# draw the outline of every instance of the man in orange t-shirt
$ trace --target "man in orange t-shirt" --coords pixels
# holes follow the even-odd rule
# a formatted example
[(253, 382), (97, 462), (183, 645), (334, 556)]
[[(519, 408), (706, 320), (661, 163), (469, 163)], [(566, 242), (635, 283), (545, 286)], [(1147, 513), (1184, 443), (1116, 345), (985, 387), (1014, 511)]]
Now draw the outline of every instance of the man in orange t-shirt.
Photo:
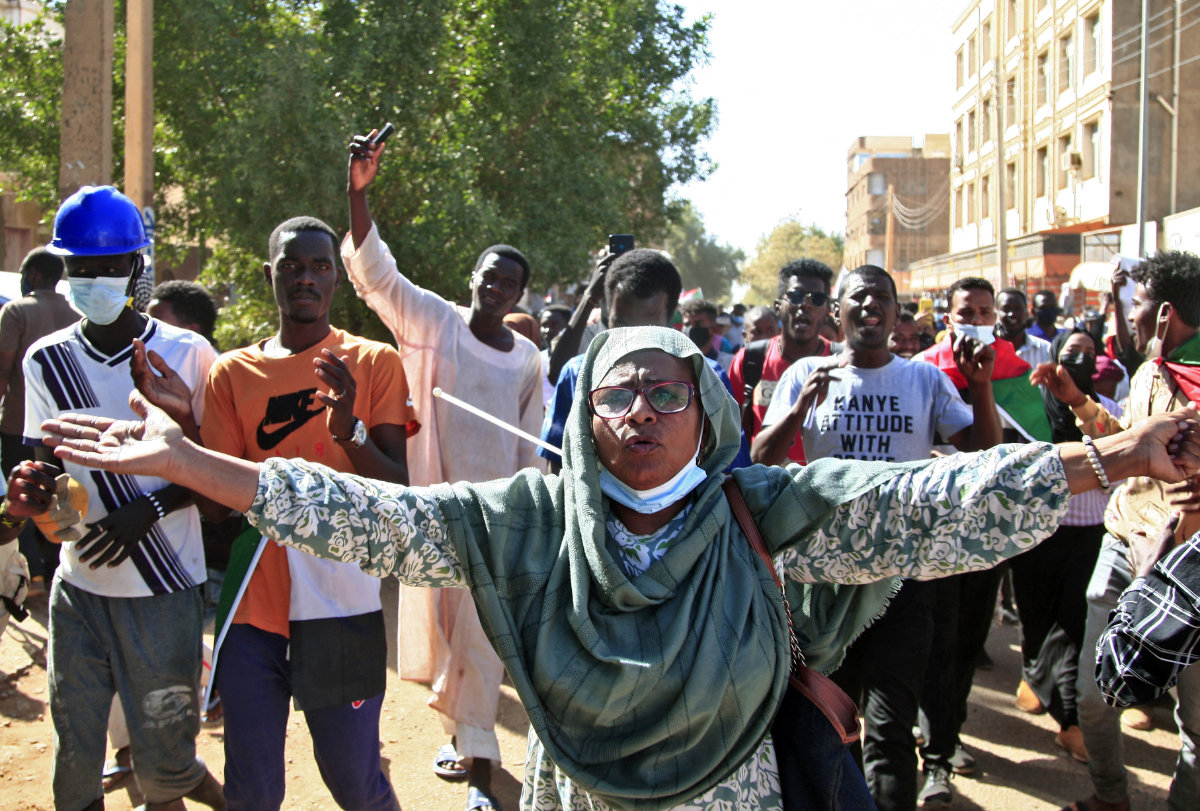
[[(229, 809), (279, 809), (284, 799), (284, 746), (290, 701), (305, 713), (319, 769), (338, 806), (349, 810), (392, 811), (399, 805), (380, 763), (378, 727), (386, 676), (386, 638), (380, 600), (380, 581), (351, 564), (320, 560), (248, 532), (235, 543), (220, 602), (229, 609), (219, 617), (213, 677), (225, 711), (226, 799)], [(222, 355), (212, 367), (207, 386), (205, 419), (198, 432), (206, 447), (255, 462), (278, 456), (300, 458), (364, 476), (407, 484), (406, 437), (416, 425), (401, 359), (392, 346), (354, 336), (329, 325), (329, 308), (341, 279), (336, 234), (322, 221), (302, 216), (282, 223), (271, 235), (264, 273), (279, 306), (279, 332), (266, 340)], [(216, 517), (224, 510), (200, 500), (206, 517)]]

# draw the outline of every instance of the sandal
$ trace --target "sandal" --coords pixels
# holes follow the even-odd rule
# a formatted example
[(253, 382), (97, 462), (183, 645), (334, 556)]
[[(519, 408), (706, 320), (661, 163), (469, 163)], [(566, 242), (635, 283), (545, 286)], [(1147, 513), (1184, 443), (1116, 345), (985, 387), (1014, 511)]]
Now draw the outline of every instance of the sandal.
[(467, 811), (500, 811), (500, 807), (497, 801), (486, 792), (472, 785), (468, 792), (467, 805), (466, 807)]
[(448, 780), (461, 780), (467, 777), (468, 771), (462, 764), (455, 747), (453, 743), (447, 743), (438, 748), (433, 764), (433, 772), (438, 776)]
[(114, 758), (105, 762), (102, 773), (102, 786), (105, 793), (113, 791), (132, 775), (132, 768), (129, 762), (121, 762), (130, 760), (129, 750), (127, 747), (118, 750)]

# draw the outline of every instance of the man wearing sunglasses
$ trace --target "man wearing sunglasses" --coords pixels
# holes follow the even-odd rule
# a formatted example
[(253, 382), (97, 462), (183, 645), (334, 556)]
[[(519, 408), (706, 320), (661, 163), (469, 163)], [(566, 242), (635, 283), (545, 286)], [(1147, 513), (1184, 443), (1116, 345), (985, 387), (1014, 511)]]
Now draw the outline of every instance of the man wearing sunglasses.
[[(782, 324), (782, 332), (767, 340), (751, 343), (739, 350), (732, 363), (729, 374), (735, 398), (742, 405), (749, 399), (753, 423), (748, 413), (742, 425), (751, 442), (760, 430), (777, 384), (786, 369), (801, 358), (813, 356), (828, 356), (840, 348), (821, 336), (818, 330), (830, 312), (830, 289), (833, 277), (833, 271), (822, 262), (809, 258), (791, 261), (779, 271), (778, 296), (773, 309)], [(803, 443), (797, 434), (787, 454), (787, 459), (801, 464), (805, 462)]]
[[(868, 460), (909, 461), (928, 458), (938, 432), (961, 450), (982, 450), (1000, 441), (1000, 420), (984, 389), (990, 389), (989, 372), (977, 357), (965, 352), (955, 355), (963, 373), (979, 383), (980, 393), (971, 407), (959, 397), (949, 377), (930, 364), (910, 361), (893, 354), (888, 343), (899, 312), (894, 279), (882, 268), (866, 264), (846, 274), (837, 308), (847, 344), (835, 358), (803, 358), (782, 375), (751, 452), (755, 461), (770, 464), (786, 463), (786, 449), (793, 440), (802, 441), (809, 460), (828, 457)], [(880, 810), (913, 809), (917, 803), (917, 762), (912, 729), (916, 722), (934, 628), (932, 583), (906, 581), (881, 617), (854, 642), (833, 677), (859, 703), (865, 724), (860, 758), (870, 790)], [(944, 769), (935, 785), (948, 778)]]

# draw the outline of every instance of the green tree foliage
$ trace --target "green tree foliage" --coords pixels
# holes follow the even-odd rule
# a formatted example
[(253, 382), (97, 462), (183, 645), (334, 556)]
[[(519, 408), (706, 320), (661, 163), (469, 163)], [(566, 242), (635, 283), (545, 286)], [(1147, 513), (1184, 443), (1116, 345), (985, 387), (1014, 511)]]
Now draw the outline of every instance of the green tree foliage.
[(0, 22), (0, 167), (9, 178), (3, 185), (3, 191), (16, 191), (18, 199), (35, 201), (43, 210), (55, 210), (58, 201), (57, 184), (59, 151), (63, 65), (61, 42), (47, 27), (45, 18), (40, 17), (19, 27)]
[[(479, 250), (497, 241), (515, 244), (530, 256), (536, 287), (588, 274), (590, 250), (603, 245), (606, 233), (632, 231), (644, 239), (662, 239), (669, 219), (665, 195), (671, 184), (705, 176), (711, 165), (701, 146), (716, 121), (712, 100), (691, 98), (684, 79), (707, 56), (707, 19), (686, 23), (683, 9), (661, 0), (223, 0), (159, 0), (155, 5), (156, 201), (160, 262), (178, 260), (183, 246), (199, 246), (205, 280), (217, 288), (235, 283), (236, 299), (227, 316), (246, 321), (224, 334), (224, 344), (262, 327), (270, 304), (260, 272), (272, 226), (298, 213), (319, 216), (341, 231), (348, 225), (343, 191), (348, 138), (390, 120), (397, 125), (372, 194), (372, 213), (407, 275), (451, 299), (465, 298), (467, 277)], [(55, 209), (62, 46), (23, 33), (19, 42), (7, 41), (1, 59), (0, 130), (6, 134), (0, 165), (27, 177), (31, 196)], [(340, 325), (379, 337), (378, 324), (347, 288), (339, 297)], [(124, 28), (123, 3), (117, 3), (117, 27)]]
[[(159, 116), (163, 230), (178, 241), (218, 240), (249, 254), (262, 253), (273, 224), (302, 212), (322, 217), (338, 229), (347, 227), (344, 198), (345, 146), (351, 135), (392, 120), (396, 126), (371, 197), (378, 226), (410, 278), (450, 298), (462, 298), (476, 255), (487, 244), (509, 241), (528, 253), (539, 287), (587, 272), (588, 254), (611, 230), (661, 234), (668, 221), (664, 195), (669, 185), (707, 173), (709, 162), (699, 145), (715, 123), (711, 100), (695, 101), (678, 87), (691, 69), (706, 56), (706, 21), (685, 25), (682, 9), (648, 0), (346, 0), (227, 3), (220, 0), (161, 0), (156, 5), (156, 100)], [(344, 325), (372, 334), (376, 319), (349, 306)], [(227, 278), (235, 270), (206, 264), (208, 279)]]
[(814, 258), (827, 264), (837, 274), (842, 264), (844, 241), (842, 234), (828, 233), (815, 225), (806, 225), (797, 220), (788, 220), (777, 225), (770, 234), (760, 239), (754, 256), (743, 270), (741, 280), (751, 286), (744, 300), (748, 305), (769, 304), (777, 298), (779, 270), (791, 261), (802, 258)]
[(724, 302), (728, 300), (731, 283), (739, 279), (739, 264), (746, 258), (742, 251), (727, 245), (720, 244), (707, 233), (702, 219), (689, 202), (684, 202), (673, 224), (668, 228), (665, 244), (682, 276), (684, 289), (702, 287), (706, 299)]

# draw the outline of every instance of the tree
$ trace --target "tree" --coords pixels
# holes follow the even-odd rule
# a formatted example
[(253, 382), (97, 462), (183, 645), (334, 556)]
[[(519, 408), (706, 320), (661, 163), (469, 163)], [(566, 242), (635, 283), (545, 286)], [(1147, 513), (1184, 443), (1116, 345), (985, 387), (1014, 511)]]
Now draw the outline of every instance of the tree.
[(783, 222), (776, 226), (770, 234), (760, 239), (754, 256), (742, 271), (742, 281), (750, 285), (750, 290), (746, 297), (746, 304), (769, 304), (778, 297), (778, 272), (785, 265), (794, 260), (807, 257), (822, 261), (836, 273), (841, 269), (844, 243), (843, 235), (835, 233), (828, 234), (816, 225), (806, 225), (795, 219)]
[(57, 185), (63, 73), (62, 41), (50, 31), (43, 16), (20, 26), (0, 22), (0, 134), (0, 168), (7, 177), (3, 190), (16, 192), (18, 199), (35, 201), (43, 210), (55, 210), (58, 200)]
[(668, 229), (665, 244), (682, 276), (685, 290), (701, 286), (707, 299), (718, 301), (727, 301), (731, 283), (739, 279), (739, 264), (746, 258), (742, 251), (731, 246), (720, 244), (706, 232), (703, 221), (690, 202), (684, 201), (674, 222)]

